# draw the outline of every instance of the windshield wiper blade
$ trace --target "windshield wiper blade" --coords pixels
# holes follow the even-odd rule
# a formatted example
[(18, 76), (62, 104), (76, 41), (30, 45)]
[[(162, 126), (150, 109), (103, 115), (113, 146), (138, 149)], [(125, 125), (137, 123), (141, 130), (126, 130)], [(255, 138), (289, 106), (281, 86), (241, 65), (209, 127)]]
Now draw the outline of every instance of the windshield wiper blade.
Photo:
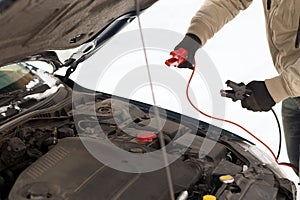
[(1, 94), (0, 92), (0, 98), (7, 98), (11, 97), (18, 96), (23, 93), (25, 92), (21, 89), (16, 90), (11, 92)]

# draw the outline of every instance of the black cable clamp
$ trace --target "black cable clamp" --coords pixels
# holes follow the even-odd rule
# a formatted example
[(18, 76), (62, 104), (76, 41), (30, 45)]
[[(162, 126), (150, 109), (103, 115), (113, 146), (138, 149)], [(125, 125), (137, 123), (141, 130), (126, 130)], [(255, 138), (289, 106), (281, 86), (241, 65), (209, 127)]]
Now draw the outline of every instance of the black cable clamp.
[(251, 95), (252, 93), (252, 91), (248, 89), (246, 89), (246, 85), (243, 83), (242, 82), (240, 83), (239, 84), (229, 80), (225, 82), (228, 88), (229, 87), (233, 89), (231, 90), (221, 90), (220, 92), (221, 96), (225, 97), (230, 98), (235, 102), (238, 100), (242, 100)]

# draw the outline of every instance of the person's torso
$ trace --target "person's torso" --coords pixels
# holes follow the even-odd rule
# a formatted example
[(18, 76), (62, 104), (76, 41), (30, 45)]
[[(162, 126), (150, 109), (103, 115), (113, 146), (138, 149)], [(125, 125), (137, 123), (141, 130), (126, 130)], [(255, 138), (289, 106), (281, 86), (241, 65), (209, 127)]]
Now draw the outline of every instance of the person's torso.
[(295, 63), (300, 56), (300, 49), (299, 45), (300, 37), (300, 0), (263, 0), (264, 7), (265, 11), (267, 32), (270, 49), (274, 63), (276, 68), (279, 73), (285, 68), (290, 65)]

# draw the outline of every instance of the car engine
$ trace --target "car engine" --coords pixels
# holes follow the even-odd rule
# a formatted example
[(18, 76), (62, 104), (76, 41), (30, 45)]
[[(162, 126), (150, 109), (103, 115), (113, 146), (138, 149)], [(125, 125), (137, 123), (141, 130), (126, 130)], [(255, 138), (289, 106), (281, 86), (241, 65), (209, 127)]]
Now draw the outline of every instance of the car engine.
[[(74, 84), (59, 82), (60, 87), (52, 94), (46, 98), (35, 99), (33, 104), (29, 103), (13, 115), (6, 115), (0, 123), (1, 138), (0, 143), (1, 152), (0, 157), (0, 199), (20, 200), (27, 199), (103, 199), (125, 200), (139, 199), (152, 200), (163, 199), (170, 200), (165, 168), (145, 173), (133, 173), (117, 170), (101, 162), (86, 148), (86, 144), (99, 149), (103, 152), (114, 152), (112, 145), (107, 145), (107, 141), (111, 142), (114, 146), (132, 154), (141, 155), (161, 149), (157, 127), (151, 123), (155, 117), (150, 110), (151, 106), (130, 100), (129, 105), (125, 99), (117, 98), (101, 93), (95, 93), (86, 89), (71, 90)], [(180, 115), (170, 111), (160, 113), (165, 120), (161, 131), (164, 142), (169, 148), (165, 148), (168, 155), (181, 155), (169, 165), (173, 181), (174, 194), (177, 199), (200, 200), (206, 195), (213, 195), (220, 199), (292, 199), (295, 192), (295, 185), (287, 179), (282, 178), (269, 167), (245, 150), (241, 144), (248, 145), (240, 138), (222, 134), (221, 139), (207, 138), (208, 124), (189, 118), (180, 121)], [(209, 153), (202, 155), (200, 147), (206, 138), (216, 143)], [(117, 162), (135, 165), (125, 158), (115, 158)], [(154, 161), (161, 162), (162, 157), (153, 157)], [(225, 176), (231, 178), (229, 182), (221, 179)], [(18, 108), (22, 105), (18, 102)]]

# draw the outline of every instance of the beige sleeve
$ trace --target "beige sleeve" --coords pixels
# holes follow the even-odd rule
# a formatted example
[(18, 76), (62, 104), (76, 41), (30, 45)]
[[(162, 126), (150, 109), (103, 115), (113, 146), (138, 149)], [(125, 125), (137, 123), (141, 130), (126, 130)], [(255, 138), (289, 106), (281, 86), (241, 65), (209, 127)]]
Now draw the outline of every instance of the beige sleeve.
[(193, 18), (190, 26), (187, 33), (191, 33), (197, 35), (201, 40), (203, 46), (207, 41), (209, 39), (218, 31), (228, 22), (234, 18), (240, 11), (246, 9), (252, 2), (252, 0), (206, 0), (203, 5)]
[(296, 97), (300, 96), (300, 57), (294, 64), (287, 67), (280, 75), (270, 79), (266, 79), (265, 82), (268, 90), (274, 101), (277, 103), (288, 97)]

